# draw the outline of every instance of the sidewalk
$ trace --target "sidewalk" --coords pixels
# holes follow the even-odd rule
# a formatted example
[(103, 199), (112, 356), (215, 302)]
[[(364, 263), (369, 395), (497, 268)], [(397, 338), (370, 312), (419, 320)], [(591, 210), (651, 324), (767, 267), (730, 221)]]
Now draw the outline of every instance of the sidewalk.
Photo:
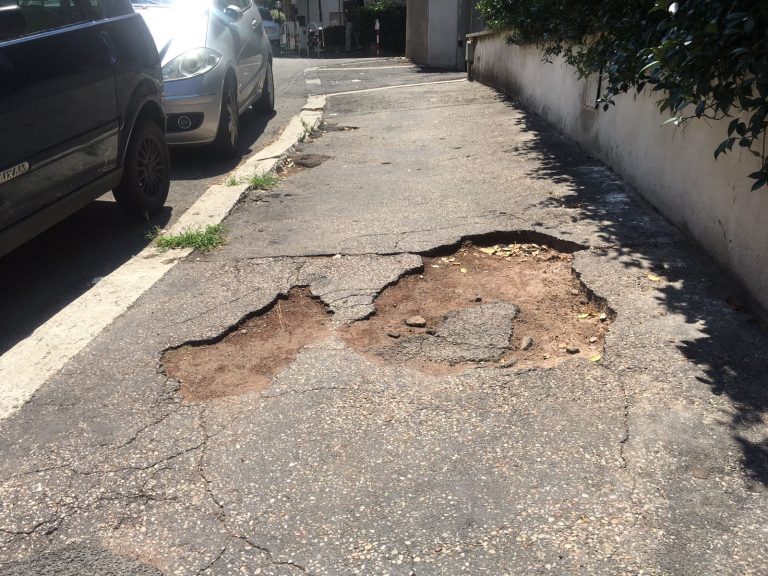
[[(768, 573), (768, 526), (767, 331), (738, 304), (738, 294), (720, 271), (603, 166), (531, 115), (482, 85), (459, 82), (329, 96), (323, 131), (298, 148), (293, 165), (273, 191), (251, 192), (227, 219), (229, 244), (207, 255), (194, 255), (175, 268), (0, 427), (0, 574), (391, 574), (586, 574), (755, 575)], [(500, 283), (481, 266), (519, 266)], [(401, 321), (420, 311), (427, 327), (404, 327)], [(243, 376), (255, 367), (274, 378)], [(518, 345), (528, 333), (535, 334), (530, 349)], [(444, 305), (452, 311), (443, 318), (432, 312)], [(494, 289), (507, 295), (502, 303), (490, 297)]]

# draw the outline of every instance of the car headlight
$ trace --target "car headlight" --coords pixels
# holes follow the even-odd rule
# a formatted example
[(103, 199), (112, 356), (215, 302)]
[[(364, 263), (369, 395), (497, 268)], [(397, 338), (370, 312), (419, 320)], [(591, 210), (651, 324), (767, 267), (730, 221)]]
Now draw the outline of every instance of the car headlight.
[(222, 57), (218, 52), (208, 48), (198, 48), (187, 52), (173, 59), (162, 68), (162, 76), (165, 81), (190, 78), (208, 72), (218, 64)]

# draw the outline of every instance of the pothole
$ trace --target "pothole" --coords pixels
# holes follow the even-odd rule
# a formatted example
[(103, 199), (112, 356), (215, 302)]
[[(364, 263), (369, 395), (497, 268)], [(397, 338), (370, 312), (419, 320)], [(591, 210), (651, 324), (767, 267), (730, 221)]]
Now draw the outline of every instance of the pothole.
[(325, 306), (310, 296), (307, 288), (292, 289), (286, 298), (278, 299), (268, 311), (243, 322), (234, 330), (217, 342), (185, 345), (168, 351), (164, 354), (162, 363), (165, 373), (179, 381), (181, 396), (189, 401), (201, 401), (263, 390), (269, 386), (274, 375), (292, 361), (303, 347), (327, 338), (333, 333)]
[(321, 124), (320, 129), (325, 132), (343, 132), (357, 130), (360, 128), (356, 126), (350, 126), (340, 125), (336, 123), (328, 122), (324, 122)]
[(202, 401), (266, 389), (276, 373), (293, 361), (303, 347), (338, 334), (349, 347), (377, 363), (405, 366), (434, 376), (459, 373), (480, 366), (531, 368), (555, 366), (570, 357), (580, 357), (599, 362), (612, 314), (603, 301), (592, 297), (571, 272), (572, 246), (560, 245), (562, 252), (543, 244), (519, 243), (478, 246), (468, 243), (451, 252), (424, 257), (423, 272), (404, 277), (383, 291), (375, 300), (376, 315), (347, 326), (334, 326), (326, 308), (304, 288), (291, 290), (287, 298), (280, 299), (267, 311), (244, 321), (217, 342), (189, 344), (166, 352), (162, 364), (167, 375), (180, 381), (182, 395), (186, 401)]
[[(543, 245), (518, 243), (483, 247), (465, 245), (453, 254), (424, 258), (423, 274), (409, 276), (384, 291), (376, 300), (376, 315), (341, 330), (342, 337), (349, 346), (377, 361), (405, 365), (430, 374), (452, 374), (480, 365), (516, 366), (522, 368), (555, 366), (569, 357), (581, 356), (597, 362), (600, 358), (611, 315), (605, 304), (591, 297), (571, 272), (572, 255)], [(425, 320), (423, 326), (411, 321), (414, 317)]]
[(314, 168), (318, 166), (331, 158), (331, 156), (311, 153), (306, 153), (304, 154), (300, 154), (292, 158), (291, 160), (295, 166), (306, 168)]

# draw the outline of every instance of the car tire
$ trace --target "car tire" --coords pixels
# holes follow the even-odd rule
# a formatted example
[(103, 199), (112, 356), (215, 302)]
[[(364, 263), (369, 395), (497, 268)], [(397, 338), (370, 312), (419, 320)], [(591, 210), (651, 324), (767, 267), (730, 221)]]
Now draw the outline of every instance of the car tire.
[(236, 91), (233, 80), (228, 79), (225, 83), (222, 93), (222, 102), (218, 128), (216, 138), (214, 141), (214, 148), (219, 155), (226, 158), (230, 158), (234, 157), (238, 154), (239, 130), (239, 118)]
[(252, 106), (255, 111), (261, 114), (268, 114), (274, 111), (275, 107), (275, 101), (274, 80), (273, 76), (272, 65), (268, 64), (262, 93), (258, 100)]
[(163, 130), (157, 123), (149, 119), (139, 119), (134, 127), (126, 152), (121, 183), (113, 191), (116, 200), (123, 209), (130, 213), (146, 216), (157, 212), (165, 205), (170, 185), (170, 157)]

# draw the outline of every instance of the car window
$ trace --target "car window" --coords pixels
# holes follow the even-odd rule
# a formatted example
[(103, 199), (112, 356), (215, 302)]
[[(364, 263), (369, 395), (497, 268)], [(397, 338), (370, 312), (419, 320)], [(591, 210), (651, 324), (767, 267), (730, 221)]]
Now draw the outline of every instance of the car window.
[(269, 9), (263, 7), (259, 7), (258, 10), (263, 21), (271, 21), (272, 19), (271, 13), (270, 13)]
[(103, 11), (102, 0), (0, 0), (0, 41), (21, 37), (43, 31), (52, 30), (103, 18)]
[(132, 13), (133, 11), (131, 0), (103, 0), (106, 17), (114, 17), (126, 15)]
[(216, 0), (216, 4), (223, 10), (229, 6), (234, 6), (241, 10), (247, 9), (251, 4), (251, 0)]
[(217, 6), (223, 10), (224, 9), (230, 6), (234, 6), (241, 10), (242, 10), (250, 4), (250, 2), (246, 0), (216, 0)]

